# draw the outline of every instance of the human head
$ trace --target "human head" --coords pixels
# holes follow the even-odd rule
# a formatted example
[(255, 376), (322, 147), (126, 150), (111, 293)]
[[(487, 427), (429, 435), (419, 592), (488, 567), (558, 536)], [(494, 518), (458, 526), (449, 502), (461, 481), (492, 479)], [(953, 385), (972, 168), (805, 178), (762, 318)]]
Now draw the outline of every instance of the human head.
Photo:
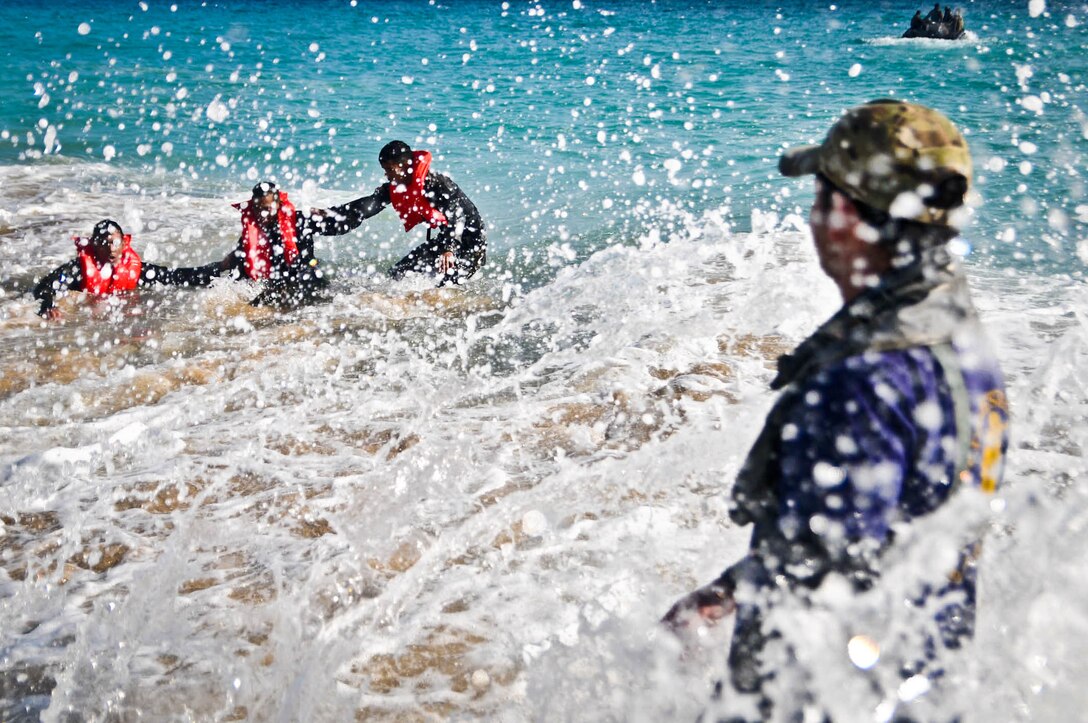
[(408, 144), (399, 140), (394, 140), (384, 145), (379, 154), (379, 162), (383, 169), (387, 178), (391, 182), (404, 183), (411, 179), (414, 158), (412, 150)]
[(104, 219), (94, 226), (88, 246), (91, 254), (99, 264), (118, 261), (124, 244), (124, 233), (122, 227), (116, 222), (110, 219)]
[(253, 187), (251, 195), (251, 202), (259, 217), (269, 221), (276, 218), (281, 206), (279, 191), (275, 183), (270, 181), (262, 181)]
[(810, 216), (810, 225), (821, 266), (839, 287), (846, 302), (889, 270), (916, 260), (921, 249), (945, 243), (956, 234), (953, 212), (964, 204), (971, 177), (971, 160), (964, 138), (946, 117), (927, 107), (890, 100), (877, 100), (849, 110), (834, 124), (821, 144), (790, 149), (780, 159), (779, 170), (786, 176), (816, 175), (816, 196)]
[(821, 175), (856, 203), (892, 219), (945, 228), (955, 228), (959, 220), (957, 210), (964, 206), (972, 175), (972, 162), (966, 142), (958, 129), (943, 114), (925, 106), (887, 99), (880, 99), (850, 109), (834, 124), (821, 144), (791, 148), (780, 157), (779, 170), (785, 176)]

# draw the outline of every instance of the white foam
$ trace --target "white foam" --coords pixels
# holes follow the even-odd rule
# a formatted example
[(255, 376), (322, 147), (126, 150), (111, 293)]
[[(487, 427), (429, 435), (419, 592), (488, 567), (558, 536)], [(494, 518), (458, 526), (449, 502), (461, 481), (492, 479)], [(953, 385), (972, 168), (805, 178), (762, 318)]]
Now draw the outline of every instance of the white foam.
[[(694, 718), (723, 663), (724, 642), (708, 642), (700, 665), (679, 660), (676, 644), (654, 624), (679, 594), (712, 578), (745, 548), (748, 532), (728, 523), (726, 492), (774, 397), (767, 389), (775, 347), (747, 355), (729, 351), (731, 339), (796, 343), (839, 306), (835, 288), (821, 275), (806, 235), (763, 214), (759, 234), (732, 234), (719, 214), (696, 218), (662, 207), (653, 234), (561, 268), (504, 306), (500, 282), (482, 280), (450, 293), (356, 276), (344, 284), (333, 303), (282, 315), (244, 305), (252, 290), (222, 280), (209, 290), (165, 294), (154, 307), (123, 306), (99, 317), (74, 300), (62, 325), (0, 330), (1, 363), (15, 371), (29, 346), (74, 370), (30, 384), (1, 400), (4, 510), (55, 513), (61, 530), (36, 533), (28, 582), (4, 587), (0, 624), (13, 659), (44, 663), (58, 673), (51, 711), (72, 707), (96, 716), (108, 705), (212, 717), (241, 704), (254, 716), (285, 711), (297, 718), (349, 718), (359, 706), (400, 706), (399, 692), (381, 693), (374, 662), (431, 644), (458, 660), (479, 700), (453, 693), (447, 676), (435, 670), (401, 681), (417, 702), (453, 701), (459, 710), (507, 718)], [(989, 546), (979, 638), (988, 665), (977, 677), (976, 697), (1050, 712), (1084, 695), (1054, 676), (1050, 696), (1032, 698), (1029, 685), (1076, 661), (1073, 645), (1057, 648), (1056, 662), (1027, 669), (1027, 662), (1081, 633), (1079, 616), (1056, 621), (1042, 602), (1027, 624), (1011, 624), (1045, 586), (1075, 610), (1083, 594), (1084, 507), (1074, 484), (1060, 503), (1043, 490), (1084, 473), (1088, 297), (1060, 282), (974, 271), (978, 302), (1009, 373), (1015, 433), (1004, 519), (1018, 531)], [(213, 229), (238, 223), (223, 199), (187, 197), (150, 201), (132, 194), (132, 216), (162, 224), (141, 234), (167, 259), (188, 258), (173, 240), (195, 218), (197, 256), (233, 242)], [(59, 571), (84, 548), (108, 543), (127, 545), (125, 561), (103, 573), (78, 568), (58, 596)], [(62, 183), (38, 201), (73, 221), (90, 192)], [(6, 201), (24, 224), (29, 207)], [(30, 619), (43, 622), (32, 634), (18, 635)], [(145, 396), (117, 399), (137, 383)], [(126, 693), (105, 701), (100, 690)]]

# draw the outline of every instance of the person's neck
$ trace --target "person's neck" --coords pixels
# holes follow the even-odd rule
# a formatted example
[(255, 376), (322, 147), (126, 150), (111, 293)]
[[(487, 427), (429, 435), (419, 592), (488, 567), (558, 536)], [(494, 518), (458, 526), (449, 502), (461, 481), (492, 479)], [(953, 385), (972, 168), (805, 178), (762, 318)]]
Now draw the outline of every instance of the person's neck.
[(867, 290), (879, 285), (892, 267), (892, 256), (884, 247), (873, 245), (871, 251), (862, 257), (863, 262), (860, 269), (854, 269), (849, 273), (832, 278), (839, 291), (845, 305), (849, 304), (861, 294)]

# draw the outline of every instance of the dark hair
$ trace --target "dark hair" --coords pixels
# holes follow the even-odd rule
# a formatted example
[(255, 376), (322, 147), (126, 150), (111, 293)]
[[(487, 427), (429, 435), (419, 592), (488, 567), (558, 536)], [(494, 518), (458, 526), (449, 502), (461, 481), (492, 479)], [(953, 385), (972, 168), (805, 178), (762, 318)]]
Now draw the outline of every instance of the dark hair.
[(123, 235), (124, 235), (122, 227), (116, 222), (110, 219), (104, 219), (96, 224), (93, 229), (90, 241), (92, 245), (103, 245), (109, 243), (109, 237), (114, 230)]
[(395, 140), (386, 144), (381, 150), (379, 154), (379, 163), (383, 165), (390, 162), (397, 162), (412, 154), (412, 150), (408, 144), (399, 140)]
[(261, 181), (254, 186), (251, 193), (251, 197), (254, 199), (260, 199), (269, 194), (277, 191), (277, 187), (275, 183), (271, 181)]

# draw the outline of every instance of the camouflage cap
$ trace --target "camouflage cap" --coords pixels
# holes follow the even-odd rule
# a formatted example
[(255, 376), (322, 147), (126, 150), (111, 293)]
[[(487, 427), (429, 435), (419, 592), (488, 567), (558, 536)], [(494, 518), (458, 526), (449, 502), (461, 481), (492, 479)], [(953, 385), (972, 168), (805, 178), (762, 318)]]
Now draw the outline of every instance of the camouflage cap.
[(942, 226), (954, 225), (951, 218), (953, 210), (963, 205), (971, 182), (972, 162), (965, 139), (952, 122), (942, 114), (925, 106), (881, 98), (849, 110), (832, 126), (822, 144), (789, 149), (780, 157), (779, 170), (785, 176), (799, 176), (819, 173), (852, 198), (896, 217)]

